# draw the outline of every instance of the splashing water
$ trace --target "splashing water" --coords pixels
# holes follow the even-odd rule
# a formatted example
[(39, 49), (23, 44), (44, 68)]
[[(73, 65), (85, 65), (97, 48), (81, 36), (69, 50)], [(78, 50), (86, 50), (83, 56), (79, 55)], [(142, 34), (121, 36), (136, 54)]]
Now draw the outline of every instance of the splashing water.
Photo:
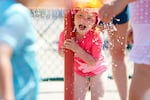
[(118, 65), (114, 63), (111, 64), (115, 67), (118, 67)]
[(109, 23), (104, 23), (104, 29), (105, 29), (109, 32), (113, 32), (118, 30), (116, 29), (115, 25), (111, 22)]
[[(113, 21), (112, 21), (108, 23), (107, 23), (100, 21), (99, 25), (104, 27), (104, 30), (106, 30), (111, 33), (117, 31), (117, 29), (115, 25), (113, 23)], [(119, 21), (120, 21), (120, 19), (114, 18), (113, 17), (114, 20)]]
[(120, 42), (121, 45), (123, 45), (123, 42)]

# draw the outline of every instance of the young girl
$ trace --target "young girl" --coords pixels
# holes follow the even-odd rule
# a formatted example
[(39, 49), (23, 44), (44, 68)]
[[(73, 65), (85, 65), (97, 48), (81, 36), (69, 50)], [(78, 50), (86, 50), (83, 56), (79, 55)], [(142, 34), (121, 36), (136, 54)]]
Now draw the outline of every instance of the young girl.
[(104, 56), (102, 52), (102, 49), (103, 41), (101, 36), (102, 35), (97, 32), (96, 31), (96, 25), (98, 21), (97, 14), (89, 9), (81, 9), (83, 10), (78, 10), (74, 17), (75, 33), (76, 37), (73, 39), (68, 39), (64, 41), (64, 32), (61, 33), (59, 43), (59, 52), (62, 56), (63, 55), (63, 51), (64, 49), (68, 49), (72, 50), (75, 54), (74, 59), (74, 70), (75, 74), (74, 87), (74, 100), (85, 100), (85, 98), (87, 91), (90, 85), (91, 93), (91, 100), (100, 100), (103, 98), (104, 94), (104, 89), (102, 79), (101, 80), (102, 74), (105, 70), (106, 72), (106, 64), (104, 60)]

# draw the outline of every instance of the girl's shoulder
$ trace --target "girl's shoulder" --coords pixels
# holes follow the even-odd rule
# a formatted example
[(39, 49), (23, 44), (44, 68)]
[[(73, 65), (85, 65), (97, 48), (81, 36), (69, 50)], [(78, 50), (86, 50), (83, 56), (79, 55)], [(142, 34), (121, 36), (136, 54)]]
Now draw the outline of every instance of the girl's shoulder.
[(91, 30), (91, 35), (92, 33), (93, 38), (100, 37), (100, 31), (95, 29), (96, 30)]
[(96, 41), (94, 42), (98, 41), (102, 41), (102, 36), (100, 32), (95, 30), (91, 30), (89, 36), (92, 40), (92, 41)]

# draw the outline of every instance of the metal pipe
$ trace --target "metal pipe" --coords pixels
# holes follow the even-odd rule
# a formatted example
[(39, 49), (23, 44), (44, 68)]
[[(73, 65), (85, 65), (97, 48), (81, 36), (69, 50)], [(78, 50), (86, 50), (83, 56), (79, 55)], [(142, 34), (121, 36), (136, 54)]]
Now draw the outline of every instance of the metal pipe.
[[(65, 73), (64, 78), (64, 100), (74, 100), (74, 53), (70, 50), (66, 49), (65, 52), (65, 57), (64, 59), (65, 63), (64, 61), (65, 70), (64, 75)], [(74, 26), (73, 21), (73, 16), (71, 12), (71, 6), (72, 8), (71, 4), (72, 6), (71, 0), (66, 0), (66, 5), (64, 21), (65, 33), (65, 39), (67, 39), (71, 38), (75, 36), (73, 30)]]

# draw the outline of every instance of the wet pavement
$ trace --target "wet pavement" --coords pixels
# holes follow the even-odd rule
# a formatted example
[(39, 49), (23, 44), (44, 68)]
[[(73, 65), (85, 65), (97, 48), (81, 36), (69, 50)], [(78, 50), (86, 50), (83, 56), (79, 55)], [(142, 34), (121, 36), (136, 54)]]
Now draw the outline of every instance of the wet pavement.
[[(41, 82), (40, 85), (40, 92), (38, 98), (38, 100), (64, 100), (64, 81), (50, 81), (46, 82)], [(105, 87), (105, 92), (104, 99), (102, 100), (120, 100), (118, 94), (116, 87), (116, 86), (113, 79), (105, 79), (104, 83)], [(88, 92), (86, 98), (86, 100), (91, 100), (90, 97), (90, 92)], [(130, 78), (129, 81), (130, 83)]]

